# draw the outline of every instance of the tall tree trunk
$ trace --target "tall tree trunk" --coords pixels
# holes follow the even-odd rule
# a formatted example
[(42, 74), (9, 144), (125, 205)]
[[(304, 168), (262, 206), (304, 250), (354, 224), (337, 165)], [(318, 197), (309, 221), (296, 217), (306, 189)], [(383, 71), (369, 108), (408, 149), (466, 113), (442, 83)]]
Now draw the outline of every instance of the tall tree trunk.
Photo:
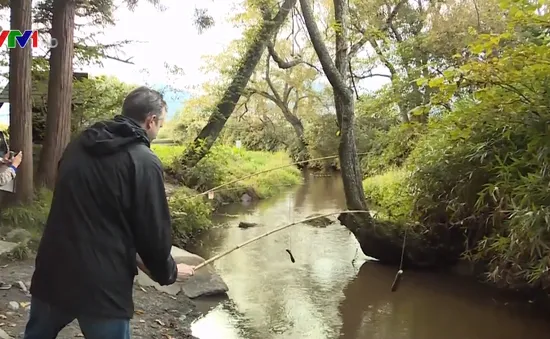
[[(34, 187), (33, 182), (33, 155), (32, 132), (32, 99), (31, 95), (32, 81), (31, 76), (32, 58), (31, 43), (24, 48), (17, 47), (9, 50), (9, 83), (10, 117), (10, 145), (13, 151), (23, 151), (23, 160), (17, 173), (15, 199), (17, 203), (26, 203), (32, 200)], [(32, 29), (32, 0), (11, 0), (10, 4), (11, 14), (11, 28), (23, 31)]]
[(71, 127), (71, 111), (73, 80), (73, 70), (75, 11), (75, 0), (54, 0), (53, 5), (52, 30), (52, 38), (57, 39), (58, 46), (52, 49), (49, 62), (50, 66), (48, 89), (48, 99), (45, 138), (40, 156), (38, 175), (38, 184), (50, 188), (54, 188), (58, 164), (64, 150), (70, 139)]
[[(362, 176), (355, 143), (354, 130), (354, 99), (352, 90), (348, 84), (349, 74), (348, 68), (347, 23), (348, 12), (346, 3), (342, 0), (334, 0), (335, 18), (339, 28), (336, 33), (336, 55), (333, 61), (324, 42), (321, 34), (315, 22), (314, 13), (308, 0), (300, 0), (304, 20), (314, 48), (326, 75), (333, 89), (335, 106), (340, 134), (339, 156), (341, 164), (341, 169), (347, 204), (348, 208), (356, 210), (366, 210), (365, 196), (362, 185)], [(369, 223), (373, 222), (368, 214), (363, 214), (357, 218), (363, 218), (365, 222)]]
[[(354, 101), (353, 92), (348, 82), (349, 76), (348, 60), (349, 56), (347, 42), (347, 27), (348, 11), (347, 2), (343, 0), (334, 0), (335, 19), (338, 29), (335, 36), (336, 44), (335, 48), (336, 54), (333, 62), (315, 21), (314, 13), (308, 0), (300, 0), (304, 21), (314, 48), (325, 73), (333, 89), (335, 106), (340, 132), (339, 156), (347, 206), (351, 210), (367, 210), (362, 182), (362, 175), (357, 152), (354, 133)], [(340, 214), (339, 219), (355, 236), (365, 254), (379, 259), (381, 263), (395, 264), (399, 262), (401, 250), (399, 235), (390, 237), (383, 233), (368, 213), (359, 214)]]
[(297, 0), (285, 0), (281, 6), (277, 14), (273, 18), (265, 17), (262, 25), (254, 41), (251, 43), (238, 68), (232, 82), (225, 91), (223, 96), (212, 113), (206, 125), (188, 148), (181, 159), (181, 162), (184, 168), (191, 168), (203, 158), (208, 152), (218, 137), (234, 109), (249, 81), (251, 76), (267, 46), (267, 44), (282, 25), (291, 10), (296, 4)]

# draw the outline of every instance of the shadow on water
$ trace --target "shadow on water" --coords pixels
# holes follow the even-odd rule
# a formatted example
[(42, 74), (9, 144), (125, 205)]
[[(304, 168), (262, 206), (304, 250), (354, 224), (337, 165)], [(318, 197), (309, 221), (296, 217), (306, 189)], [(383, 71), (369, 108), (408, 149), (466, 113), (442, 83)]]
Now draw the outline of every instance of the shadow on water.
[[(390, 287), (397, 269), (368, 262), (362, 265), (366, 258), (361, 255), (355, 268), (352, 263), (358, 247), (357, 242), (347, 229), (337, 222), (325, 228), (298, 225), (250, 244), (215, 262), (214, 266), (229, 286), (229, 300), (213, 303), (206, 309), (207, 314), (193, 325), (193, 334), (202, 339), (294, 339), (310, 338), (317, 339), (494, 339), (547, 338), (550, 328), (546, 322), (532, 317), (529, 312), (513, 313), (486, 289), (476, 284), (466, 283), (458, 278), (426, 273), (406, 272), (398, 292), (390, 293)], [(345, 199), (340, 177), (315, 177), (306, 174), (304, 184), (297, 188), (291, 189), (277, 197), (246, 206), (239, 204), (225, 206), (219, 213), (239, 217), (217, 216), (216, 223), (226, 224), (203, 235), (201, 244), (192, 250), (202, 256), (208, 258), (279, 226), (305, 218), (314, 213), (327, 213), (345, 209)], [(237, 228), (240, 221), (259, 223), (259, 226), (247, 229)], [(290, 263), (286, 248), (290, 248), (297, 262)]]

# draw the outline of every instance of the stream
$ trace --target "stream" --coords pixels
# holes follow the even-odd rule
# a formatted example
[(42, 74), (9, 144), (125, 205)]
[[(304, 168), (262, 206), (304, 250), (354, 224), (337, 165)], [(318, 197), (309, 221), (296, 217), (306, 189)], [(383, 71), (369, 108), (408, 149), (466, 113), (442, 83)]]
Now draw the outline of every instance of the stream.
[[(192, 327), (193, 335), (203, 339), (336, 339), (538, 339), (549, 338), (550, 323), (541, 312), (535, 312), (527, 302), (506, 297), (492, 289), (467, 279), (448, 274), (405, 271), (399, 290), (393, 294), (390, 290), (397, 268), (381, 266), (362, 254), (354, 237), (345, 227), (337, 222), (324, 228), (300, 224), (250, 244), (217, 261), (213, 265), (229, 286), (228, 299), (214, 303)], [(337, 176), (318, 177), (305, 173), (305, 183), (274, 198), (247, 205), (239, 204), (226, 205), (219, 213), (238, 216), (217, 216), (216, 222), (227, 225), (205, 233), (193, 251), (206, 258), (211, 257), (272, 229), (307, 217), (314, 213), (322, 214), (345, 209), (345, 200), (341, 178)], [(237, 228), (240, 221), (260, 223), (257, 227), (245, 229)], [(292, 263), (285, 249), (290, 249), (297, 262)]]

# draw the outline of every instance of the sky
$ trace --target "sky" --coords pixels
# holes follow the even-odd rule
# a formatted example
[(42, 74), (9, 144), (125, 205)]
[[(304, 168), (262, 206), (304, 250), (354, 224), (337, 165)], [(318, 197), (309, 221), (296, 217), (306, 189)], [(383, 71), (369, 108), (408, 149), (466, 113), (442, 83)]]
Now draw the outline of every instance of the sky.
[[(115, 16), (118, 22), (116, 26), (106, 29), (104, 43), (126, 40), (133, 40), (137, 42), (124, 48), (121, 58), (125, 59), (132, 56), (133, 66), (110, 60), (105, 61), (103, 67), (86, 67), (86, 71), (92, 74), (107, 74), (114, 75), (126, 82), (141, 84), (168, 84), (177, 88), (191, 88), (208, 80), (208, 76), (200, 70), (202, 56), (219, 54), (229, 42), (240, 37), (242, 31), (226, 21), (227, 14), (233, 11), (238, 2), (234, 0), (162, 0), (166, 10), (160, 11), (148, 4), (139, 5), (133, 12), (123, 8), (116, 11)], [(216, 23), (213, 27), (199, 34), (193, 23), (194, 8), (208, 8), (209, 14), (213, 16)], [(168, 74), (164, 64), (175, 65), (181, 68), (184, 72), (184, 76), (175, 76)]]
[[(183, 94), (172, 92), (166, 93), (170, 116), (182, 106), (184, 101), (190, 94), (200, 92), (200, 85), (214, 76), (201, 71), (202, 56), (220, 54), (228, 44), (241, 36), (242, 31), (227, 21), (228, 15), (234, 12), (241, 0), (161, 0), (166, 10), (160, 11), (142, 0), (140, 5), (132, 12), (123, 6), (115, 11), (116, 25), (105, 29), (101, 42), (108, 43), (125, 40), (136, 41), (124, 47), (117, 56), (123, 59), (131, 58), (132, 64), (126, 64), (112, 60), (105, 60), (102, 66), (89, 66), (74, 70), (87, 72), (92, 75), (112, 75), (125, 82), (161, 88), (168, 86), (182, 90)], [(194, 26), (194, 8), (206, 8), (215, 21), (214, 26), (200, 34)], [(374, 89), (382, 85), (381, 79), (374, 79), (366, 83), (362, 82), (362, 88)], [(7, 123), (9, 115), (9, 105), (4, 105), (0, 110), (0, 123)], [(183, 69), (183, 75), (173, 75), (166, 70), (166, 64)], [(1, 22), (2, 27), (9, 27), (5, 17)]]

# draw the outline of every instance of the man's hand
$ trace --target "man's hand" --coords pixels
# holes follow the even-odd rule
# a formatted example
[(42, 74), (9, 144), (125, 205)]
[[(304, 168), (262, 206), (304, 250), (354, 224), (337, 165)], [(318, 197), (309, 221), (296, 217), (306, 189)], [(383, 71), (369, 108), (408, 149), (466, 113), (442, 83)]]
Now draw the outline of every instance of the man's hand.
[(177, 266), (178, 274), (177, 278), (179, 282), (180, 281), (188, 279), (189, 277), (194, 275), (195, 270), (194, 266), (192, 266), (184, 264), (178, 264)]

